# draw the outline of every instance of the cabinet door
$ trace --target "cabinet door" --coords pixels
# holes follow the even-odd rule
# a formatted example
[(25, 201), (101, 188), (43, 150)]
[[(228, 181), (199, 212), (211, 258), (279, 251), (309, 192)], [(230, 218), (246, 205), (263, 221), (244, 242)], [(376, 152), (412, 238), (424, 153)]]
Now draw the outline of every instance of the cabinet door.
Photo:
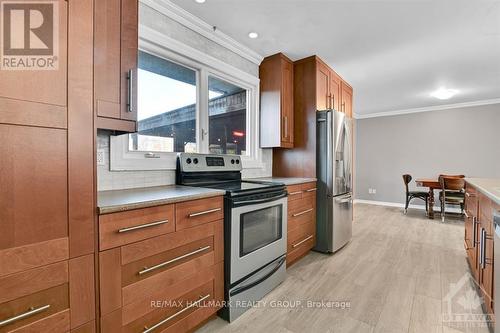
[(336, 110), (340, 111), (341, 99), (341, 84), (342, 80), (335, 72), (331, 71), (330, 74), (330, 85), (329, 90), (330, 88), (331, 107)]
[(0, 275), (13, 273), (67, 259), (69, 255), (68, 244), (67, 159), (67, 147), (65, 130), (11, 125), (0, 125), (0, 155), (2, 159), (0, 166), (0, 219), (2, 227), (0, 234)]
[(122, 0), (121, 33), (121, 119), (137, 121), (137, 78), (138, 56), (138, 0)]
[(317, 110), (324, 110), (330, 108), (330, 70), (327, 66), (320, 62), (317, 62), (316, 79), (316, 104)]
[(95, 103), (98, 116), (117, 119), (136, 120), (137, 114), (136, 106), (137, 76), (138, 30), (138, 5), (137, 0), (101, 0), (95, 2), (95, 39), (94, 43)]
[[(480, 287), (485, 303), (487, 311), (490, 313), (493, 311), (493, 298), (492, 300), (493, 292), (493, 259), (494, 261), (493, 252), (493, 235), (489, 234), (484, 228), (481, 228), (481, 238), (479, 246), (481, 247), (480, 252), (482, 254), (482, 258), (480, 258), (479, 267), (479, 283)], [(483, 224), (492, 222), (491, 221), (483, 220), (481, 223)]]
[(346, 83), (343, 80), (341, 83), (341, 101), (340, 110), (345, 113), (348, 117), (352, 118), (353, 111), (352, 107), (353, 95), (353, 91), (351, 87)]
[(282, 59), (282, 80), (281, 103), (281, 115), (282, 129), (281, 136), (282, 146), (287, 147), (293, 147), (294, 135), (294, 121), (293, 98), (293, 63), (286, 61)]

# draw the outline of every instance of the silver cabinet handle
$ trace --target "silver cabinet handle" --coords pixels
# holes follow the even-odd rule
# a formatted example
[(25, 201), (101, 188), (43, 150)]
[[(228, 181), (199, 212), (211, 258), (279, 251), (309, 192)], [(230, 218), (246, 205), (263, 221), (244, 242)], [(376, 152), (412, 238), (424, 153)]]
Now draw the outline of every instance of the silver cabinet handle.
[(146, 224), (138, 225), (136, 226), (119, 229), (117, 232), (119, 233), (123, 233), (133, 231), (140, 229), (151, 227), (159, 225), (168, 223), (170, 221), (168, 220), (160, 220), (162, 221), (158, 221)]
[(309, 235), (309, 236), (297, 243), (291, 246), (294, 248), (298, 247), (299, 246), (305, 242), (313, 238), (313, 235)]
[(314, 188), (306, 190), (306, 192), (313, 192), (317, 191), (317, 188)]
[(288, 116), (284, 116), (285, 133), (285, 136), (283, 137), (288, 138)]
[(467, 197), (475, 197), (475, 195), (473, 194), (469, 194), (471, 193), (467, 192), (465, 193)]
[(472, 246), (474, 247), (479, 243), (476, 241), (477, 237), (477, 232), (476, 223), (477, 225), (476, 217), (473, 216), (472, 218), (473, 226), (473, 235)]
[(464, 215), (465, 213), (466, 218), (470, 218), (470, 216), (468, 215), (466, 210), (464, 210)]
[(186, 307), (166, 318), (154, 325), (150, 327), (145, 327), (142, 333), (147, 333), (151, 332), (160, 326), (164, 324), (170, 320), (178, 316), (188, 310), (199, 305), (200, 303), (211, 296), (210, 294), (207, 294), (195, 302), (192, 303)]
[(303, 192), (301, 191), (295, 191), (297, 192), (293, 192), (289, 193), (289, 197), (291, 195), (295, 195), (300, 194)]
[(297, 217), (303, 215), (312, 211), (313, 211), (313, 208), (309, 208), (311, 209), (308, 209), (298, 213), (292, 215), (293, 217)]
[(138, 272), (139, 276), (150, 272), (163, 267), (169, 264), (176, 262), (180, 260), (202, 252), (211, 248), (211, 246), (206, 246), (196, 250), (177, 257), (167, 261), (161, 263), (151, 267), (146, 267), (142, 270)]
[(212, 209), (200, 212), (192, 213), (187, 216), (190, 218), (195, 217), (212, 213), (217, 212), (222, 210), (222, 208), (214, 208), (216, 209)]
[(133, 93), (134, 95), (133, 89), (134, 75), (134, 71), (135, 70), (131, 69), (127, 72), (127, 81), (128, 85), (127, 98), (127, 106), (126, 111), (129, 112), (133, 112), (133, 100), (134, 98)]
[(483, 270), (485, 267), (485, 259), (484, 261), (485, 253), (485, 233), (486, 233), (484, 228), (482, 228), (480, 232), (480, 245), (479, 243), (480, 249), (480, 266)]
[(30, 308), (28, 311), (18, 315), (8, 318), (4, 320), (0, 321), (0, 327), (7, 325), (26, 318), (42, 312), (45, 311), (50, 308), (49, 304), (36, 308)]

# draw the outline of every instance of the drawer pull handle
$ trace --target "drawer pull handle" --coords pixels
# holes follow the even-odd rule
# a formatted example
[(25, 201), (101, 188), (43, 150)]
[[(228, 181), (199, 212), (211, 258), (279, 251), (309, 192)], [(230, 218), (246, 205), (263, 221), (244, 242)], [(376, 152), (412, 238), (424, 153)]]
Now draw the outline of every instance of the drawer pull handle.
[(146, 224), (134, 226), (132, 227), (123, 228), (118, 230), (118, 233), (123, 233), (140, 229), (151, 227), (159, 225), (168, 223), (170, 221), (166, 220), (161, 220), (163, 221), (158, 221)]
[(291, 246), (294, 248), (298, 247), (299, 246), (305, 242), (313, 238), (313, 235), (309, 235), (309, 236), (297, 243)]
[(150, 267), (146, 267), (142, 270), (138, 272), (139, 276), (150, 272), (163, 267), (170, 264), (178, 261), (191, 256), (199, 253), (209, 249), (212, 247), (210, 246), (206, 246), (204, 247), (203, 247), (193, 251), (180, 256), (164, 262), (154, 266)]
[(303, 192), (301, 191), (295, 191), (297, 192), (293, 192), (289, 193), (290, 196), (293, 195), (301, 194)]
[(222, 210), (222, 208), (214, 208), (216, 209), (212, 209), (200, 212), (192, 213), (187, 216), (190, 218), (195, 217), (212, 213), (217, 212)]
[(207, 294), (195, 302), (192, 303), (186, 307), (166, 318), (154, 325), (148, 328), (149, 327), (144, 327), (144, 329), (141, 333), (149, 333), (169, 321), (183, 313), (191, 308), (199, 306), (199, 304), (211, 296), (210, 294)]
[(313, 211), (313, 208), (309, 208), (311, 209), (308, 209), (298, 213), (292, 215), (293, 217), (297, 217), (303, 215), (312, 211)]
[(475, 197), (475, 194), (472, 194), (468, 192), (465, 193), (467, 197)]
[(314, 188), (306, 190), (306, 192), (313, 192), (317, 191), (317, 188)]
[(466, 210), (464, 210), (464, 215), (465, 213), (466, 218), (470, 218), (470, 216), (468, 215)]
[(0, 327), (7, 325), (26, 318), (42, 312), (50, 308), (50, 305), (46, 305), (36, 308), (30, 308), (28, 311), (10, 318), (0, 321)]

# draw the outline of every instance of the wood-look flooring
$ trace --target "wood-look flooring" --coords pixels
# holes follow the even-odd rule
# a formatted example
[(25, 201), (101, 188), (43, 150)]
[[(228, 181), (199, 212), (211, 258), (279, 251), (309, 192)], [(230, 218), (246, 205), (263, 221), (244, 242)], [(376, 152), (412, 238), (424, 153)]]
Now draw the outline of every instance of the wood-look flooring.
[[(434, 332), (488, 332), (487, 323), (482, 319), (473, 323), (468, 322), (452, 323), (446, 322), (443, 314), (449, 313), (446, 297), (454, 283), (464, 282), (453, 294), (451, 302), (452, 313), (484, 314), (481, 306), (472, 306), (466, 311), (461, 304), (477, 305), (472, 301), (477, 300), (474, 284), (466, 275), (469, 271), (463, 245), (464, 226), (461, 220), (448, 218), (444, 224), (438, 217), (429, 221), (421, 210), (409, 210), (407, 215), (403, 215), (401, 209), (395, 208), (357, 204), (355, 210), (352, 241), (333, 256), (312, 252), (289, 269), (286, 281), (264, 298), (266, 306), (252, 308), (231, 324), (217, 318), (200, 328), (197, 332), (278, 332), (282, 333), (317, 332), (409, 332), (427, 333)], [(309, 308), (306, 303), (310, 301), (350, 301), (350, 308)], [(276, 301), (289, 301), (293, 307), (278, 307)], [(302, 301), (301, 306), (297, 305), (296, 301)]]

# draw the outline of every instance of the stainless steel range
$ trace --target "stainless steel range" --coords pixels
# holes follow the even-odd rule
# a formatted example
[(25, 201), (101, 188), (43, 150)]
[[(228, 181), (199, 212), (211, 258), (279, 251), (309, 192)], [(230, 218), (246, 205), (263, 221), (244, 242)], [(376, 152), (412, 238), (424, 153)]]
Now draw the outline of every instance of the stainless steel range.
[(177, 184), (182, 185), (221, 189), (226, 191), (224, 202), (225, 216), (224, 224), (225, 266), (225, 298), (227, 305), (220, 311), (220, 316), (231, 322), (246, 311), (252, 302), (259, 300), (284, 280), (286, 275), (285, 269), (287, 211), (287, 194), (285, 186), (279, 183), (248, 181), (241, 180), (242, 163), (239, 156), (229, 155), (217, 155), (180, 153), (177, 160)]

